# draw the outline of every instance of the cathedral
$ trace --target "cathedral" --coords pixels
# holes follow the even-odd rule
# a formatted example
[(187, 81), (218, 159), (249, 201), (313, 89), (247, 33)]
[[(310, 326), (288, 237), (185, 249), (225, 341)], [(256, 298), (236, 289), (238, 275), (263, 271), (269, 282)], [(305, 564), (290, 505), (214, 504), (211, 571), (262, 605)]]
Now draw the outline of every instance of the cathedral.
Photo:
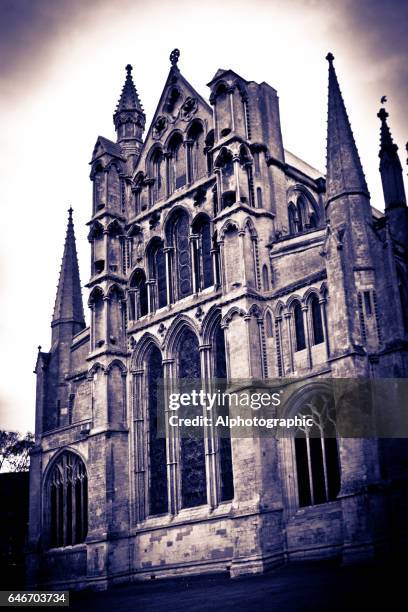
[(234, 577), (263, 572), (292, 560), (334, 558), (346, 564), (401, 551), (406, 542), (408, 456), (401, 441), (372, 438), (273, 436), (220, 437), (213, 426), (204, 424), (201, 438), (184, 437), (169, 427), (165, 437), (158, 436), (159, 381), (174, 389), (181, 379), (198, 379), (204, 389), (211, 389), (215, 379), (305, 381), (295, 386), (284, 410), (294, 415), (315, 391), (328, 396), (327, 381), (334, 378), (408, 378), (408, 216), (401, 165), (384, 108), (380, 108), (380, 168), (385, 204), (384, 214), (373, 207), (334, 66), (334, 55), (328, 54), (327, 166), (325, 175), (283, 148), (277, 91), (268, 84), (246, 80), (231, 69), (219, 69), (208, 84), (207, 102), (180, 72), (178, 49), (170, 54), (170, 70), (150, 126), (145, 134), (145, 115), (129, 64), (114, 116), (115, 141), (99, 135), (92, 153), (90, 178), (94, 187), (88, 227), (92, 269), (88, 280), (90, 325), (86, 327), (71, 208), (51, 327), (51, 348), (47, 353), (39, 349), (36, 367), (36, 442), (30, 464), (30, 518), (27, 548), (27, 580), (29, 587), (104, 589), (119, 582), (218, 572)]

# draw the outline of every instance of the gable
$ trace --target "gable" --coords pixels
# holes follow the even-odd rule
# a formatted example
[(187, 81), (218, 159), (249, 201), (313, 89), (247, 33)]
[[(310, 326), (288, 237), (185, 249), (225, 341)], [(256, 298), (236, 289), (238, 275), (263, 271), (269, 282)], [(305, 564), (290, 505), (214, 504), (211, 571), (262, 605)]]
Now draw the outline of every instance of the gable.
[(186, 139), (188, 130), (195, 119), (202, 122), (205, 136), (212, 127), (212, 111), (210, 106), (182, 75), (178, 69), (173, 67), (170, 71), (153, 118), (147, 133), (139, 159), (135, 169), (135, 175), (139, 172), (147, 173), (146, 163), (151, 151), (159, 147), (165, 152), (168, 143), (174, 133), (179, 133)]

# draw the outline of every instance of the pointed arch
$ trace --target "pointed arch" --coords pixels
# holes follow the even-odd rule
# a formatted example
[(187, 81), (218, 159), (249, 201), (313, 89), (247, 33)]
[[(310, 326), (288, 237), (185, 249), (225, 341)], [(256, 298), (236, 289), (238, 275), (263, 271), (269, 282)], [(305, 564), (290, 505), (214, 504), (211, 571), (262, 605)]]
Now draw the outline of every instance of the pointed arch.
[(131, 357), (131, 363), (130, 368), (133, 373), (141, 369), (142, 369), (146, 356), (153, 346), (161, 350), (162, 348), (159, 339), (150, 332), (145, 332), (138, 341), (134, 350)]
[(195, 287), (196, 291), (204, 289), (213, 285), (214, 283), (213, 261), (212, 250), (213, 252), (212, 235), (212, 229), (210, 217), (204, 213), (199, 213), (195, 218), (192, 225), (193, 248), (195, 280)]
[(184, 328), (188, 328), (199, 338), (199, 330), (195, 322), (191, 318), (184, 314), (180, 314), (173, 320), (169, 328), (166, 333), (163, 343), (164, 348), (166, 357), (170, 357), (174, 355), (176, 345), (181, 334)]
[(136, 268), (132, 273), (129, 280), (129, 289), (128, 293), (129, 299), (129, 316), (131, 320), (136, 320), (148, 314), (148, 297), (145, 271), (141, 268)]
[(170, 268), (171, 272), (170, 277), (172, 282), (171, 291), (174, 300), (178, 300), (190, 295), (193, 291), (192, 276), (192, 267), (190, 241), (190, 217), (187, 211), (182, 207), (177, 207), (167, 218), (165, 224), (165, 231), (167, 244), (170, 248)]
[(85, 461), (80, 454), (69, 447), (65, 447), (55, 454), (47, 466), (44, 475), (45, 498), (44, 511), (44, 521), (47, 526), (46, 535), (47, 543), (50, 548), (60, 548), (81, 543), (85, 540), (88, 529), (88, 481)]

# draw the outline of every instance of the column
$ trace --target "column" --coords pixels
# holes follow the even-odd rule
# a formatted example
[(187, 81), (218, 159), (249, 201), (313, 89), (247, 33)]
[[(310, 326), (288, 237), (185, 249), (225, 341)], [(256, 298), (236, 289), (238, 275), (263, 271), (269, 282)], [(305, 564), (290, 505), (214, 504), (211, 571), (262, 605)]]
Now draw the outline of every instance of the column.
[(104, 306), (104, 337), (105, 344), (106, 346), (109, 342), (109, 325), (110, 303), (110, 299), (107, 295), (103, 298)]
[(192, 267), (193, 294), (197, 294), (200, 289), (200, 265), (198, 256), (199, 254), (199, 236), (195, 234), (190, 234), (190, 248)]
[[(204, 437), (206, 465), (207, 481), (207, 499), (209, 505), (212, 509), (216, 507), (220, 498), (220, 487), (219, 470), (217, 456), (218, 441), (214, 424), (211, 426), (204, 426), (205, 439)], [(211, 358), (211, 344), (206, 344), (199, 347), (200, 352), (201, 370), (202, 389), (207, 393), (212, 391), (211, 379), (212, 375)], [(203, 412), (204, 416), (215, 416), (212, 411), (207, 411), (204, 407)]]
[(166, 285), (167, 303), (170, 307), (172, 298), (171, 283), (171, 267), (172, 269), (171, 263), (172, 251), (175, 249), (172, 247), (165, 247), (163, 250), (165, 255), (166, 275)]
[(325, 345), (326, 355), (326, 360), (328, 360), (330, 356), (330, 347), (328, 334), (327, 319), (326, 308), (325, 303), (326, 305), (326, 298), (322, 296), (319, 300), (320, 309), (322, 321), (323, 332)]
[[(288, 347), (287, 345), (288, 351), (289, 371), (292, 372), (294, 371), (294, 363), (293, 348), (291, 328), (291, 322), (290, 324), (291, 316), (291, 312), (287, 311), (284, 312), (284, 317), (286, 321), (286, 325), (288, 341)], [(283, 372), (284, 374), (287, 372)]]
[(237, 155), (233, 157), (234, 173), (236, 185), (236, 201), (239, 202), (241, 201), (240, 183), (239, 178), (239, 166), (240, 162), (239, 155), (238, 157)]
[(301, 307), (303, 316), (303, 322), (305, 333), (305, 340), (307, 352), (307, 364), (310, 369), (312, 365), (311, 346), (310, 337), (309, 323), (307, 314), (308, 312), (308, 306), (303, 303)]
[(171, 515), (176, 515), (180, 507), (179, 494), (179, 476), (177, 467), (178, 461), (178, 452), (179, 448), (178, 433), (177, 429), (169, 426), (169, 415), (170, 411), (168, 405), (168, 401), (169, 394), (173, 392), (174, 386), (174, 358), (162, 359), (164, 374), (164, 395), (165, 411), (166, 429), (167, 451), (167, 473), (168, 489), (169, 511)]

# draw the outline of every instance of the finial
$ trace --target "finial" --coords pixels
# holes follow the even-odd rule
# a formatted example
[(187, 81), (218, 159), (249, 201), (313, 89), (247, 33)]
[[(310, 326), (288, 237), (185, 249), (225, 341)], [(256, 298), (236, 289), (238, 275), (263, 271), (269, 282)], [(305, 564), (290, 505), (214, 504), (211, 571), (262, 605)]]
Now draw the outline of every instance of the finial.
[(69, 217), (69, 221), (72, 221), (72, 217), (73, 209), (71, 205), (70, 208), (68, 210)]
[(127, 75), (130, 76), (133, 69), (132, 65), (128, 64), (127, 65), (126, 67)]
[(330, 66), (331, 65), (333, 64), (334, 56), (331, 52), (329, 52), (326, 57), (325, 59), (329, 62)]
[(377, 114), (378, 118), (384, 123), (389, 115), (385, 109), (386, 108), (382, 107)]
[(42, 346), (40, 345), (38, 345), (38, 352), (40, 352), (42, 348)]
[(179, 49), (175, 48), (171, 53), (169, 58), (172, 66), (175, 67), (176, 67), (180, 56), (180, 52)]

